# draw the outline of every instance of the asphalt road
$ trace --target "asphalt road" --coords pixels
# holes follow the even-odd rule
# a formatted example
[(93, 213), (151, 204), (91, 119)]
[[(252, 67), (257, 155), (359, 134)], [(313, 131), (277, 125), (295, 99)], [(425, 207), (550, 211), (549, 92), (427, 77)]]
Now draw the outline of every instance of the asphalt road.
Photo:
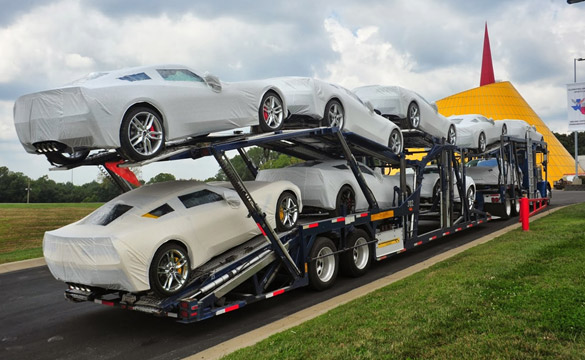
[[(158, 318), (147, 314), (111, 308), (91, 303), (70, 303), (62, 297), (66, 286), (53, 278), (45, 266), (0, 275), (0, 359), (178, 359), (201, 351), (231, 338), (262, 326), (377, 279), (391, 274), (514, 223), (517, 219), (506, 220), (497, 220), (465, 231), (380, 262), (376, 263), (366, 275), (358, 279), (340, 277), (333, 288), (323, 292), (315, 292), (308, 289), (299, 289), (274, 298), (258, 302), (236, 311), (197, 323), (184, 325), (167, 318)], [(585, 192), (564, 192), (554, 191), (553, 196), (553, 207), (585, 201)]]

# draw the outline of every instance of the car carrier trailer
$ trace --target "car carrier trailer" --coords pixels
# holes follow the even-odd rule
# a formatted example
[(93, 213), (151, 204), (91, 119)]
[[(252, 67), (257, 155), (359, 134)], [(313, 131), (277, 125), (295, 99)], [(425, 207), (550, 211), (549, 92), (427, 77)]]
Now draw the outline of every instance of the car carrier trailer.
[[(438, 139), (428, 139), (426, 153), (422, 160), (406, 160), (407, 151), (397, 156), (389, 148), (352, 133), (343, 132), (336, 128), (318, 128), (312, 129), (283, 131), (250, 136), (239, 136), (225, 140), (178, 144), (156, 159), (146, 162), (185, 159), (197, 159), (204, 156), (214, 156), (261, 231), (260, 235), (216, 257), (193, 271), (190, 282), (181, 293), (163, 299), (151, 292), (137, 294), (73, 284), (65, 291), (65, 298), (74, 301), (92, 301), (100, 304), (176, 318), (179, 322), (188, 323), (202, 320), (238, 309), (256, 301), (277, 296), (299, 287), (310, 286), (319, 291), (331, 287), (340, 271), (352, 276), (365, 274), (373, 260), (382, 260), (424, 244), (484, 223), (490, 220), (491, 216), (482, 211), (469, 208), (465, 194), (465, 169), (459, 149)], [(247, 156), (245, 148), (256, 146), (294, 156), (304, 160), (327, 159), (346, 159), (369, 205), (368, 210), (334, 217), (325, 216), (304, 218), (296, 228), (283, 233), (277, 233), (268, 225), (264, 214), (248, 191), (226, 155), (227, 151), (235, 150), (239, 152), (251, 172), (255, 174), (257, 168)], [(380, 208), (360, 171), (356, 158), (374, 161), (381, 167), (400, 168), (400, 187), (387, 190), (395, 193), (395, 202), (391, 208)], [(440, 224), (434, 228), (422, 230), (419, 224), (420, 192), (424, 167), (431, 161), (439, 165), (443, 197), (437, 215)], [(92, 155), (80, 165), (102, 165), (106, 162), (120, 161), (116, 154), (110, 152)], [(411, 194), (406, 194), (406, 168), (414, 169), (414, 188)], [(458, 210), (454, 205), (453, 196), (456, 191), (460, 193), (461, 205)], [(125, 190), (129, 189), (121, 179), (116, 179), (117, 184)], [(115, 178), (116, 174), (107, 167), (107, 172)], [(125, 164), (121, 166), (133, 166), (138, 164)]]

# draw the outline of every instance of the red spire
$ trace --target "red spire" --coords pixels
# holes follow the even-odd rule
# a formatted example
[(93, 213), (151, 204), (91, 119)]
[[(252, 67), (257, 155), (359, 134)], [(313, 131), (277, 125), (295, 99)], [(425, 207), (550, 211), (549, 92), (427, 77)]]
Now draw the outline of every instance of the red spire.
[(480, 83), (480, 86), (491, 84), (495, 82), (494, 72), (493, 67), (490, 46), (487, 25), (487, 21), (485, 24), (485, 30), (483, 51), (482, 64)]

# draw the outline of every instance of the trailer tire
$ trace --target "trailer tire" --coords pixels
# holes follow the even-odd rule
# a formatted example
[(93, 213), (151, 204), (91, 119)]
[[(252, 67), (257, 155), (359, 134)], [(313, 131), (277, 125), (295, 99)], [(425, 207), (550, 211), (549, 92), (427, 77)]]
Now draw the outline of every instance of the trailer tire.
[(357, 277), (364, 275), (368, 271), (372, 261), (372, 246), (367, 243), (371, 240), (366, 231), (358, 229), (349, 234), (346, 239), (346, 245), (348, 250), (342, 253), (340, 257), (340, 269), (346, 276)]
[(297, 198), (294, 194), (289, 191), (284, 191), (280, 196), (277, 203), (275, 216), (275, 220), (277, 231), (286, 231), (290, 230), (296, 226), (298, 221), (299, 211), (298, 202)]
[(190, 272), (190, 260), (186, 249), (181, 245), (174, 242), (163, 244), (156, 252), (149, 269), (149, 278), (151, 290), (162, 296), (171, 296), (176, 294), (185, 288), (188, 283)]
[(336, 252), (336, 247), (332, 240), (326, 237), (317, 237), (310, 251), (310, 261), (308, 267), (309, 279), (309, 283), (312, 288), (318, 291), (324, 290), (331, 287), (335, 283), (339, 268), (339, 258)]

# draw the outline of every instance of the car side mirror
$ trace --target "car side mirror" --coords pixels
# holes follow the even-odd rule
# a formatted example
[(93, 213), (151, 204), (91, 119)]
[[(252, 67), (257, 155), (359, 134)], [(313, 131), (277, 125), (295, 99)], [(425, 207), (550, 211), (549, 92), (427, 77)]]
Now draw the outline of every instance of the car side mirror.
[(232, 190), (226, 190), (223, 194), (223, 196), (226, 201), (230, 207), (234, 208), (238, 208), (241, 204), (241, 200), (239, 196), (236, 191)]
[(217, 76), (210, 74), (205, 74), (204, 79), (204, 80), (209, 87), (215, 92), (221, 92), (222, 88), (221, 82), (219, 78)]
[(431, 106), (435, 111), (436, 112), (438, 113), (438, 107), (436, 103), (434, 102), (433, 102), (430, 104)]
[(366, 101), (364, 104), (370, 111), (371, 112), (375, 112), (375, 109), (373, 105), (370, 101)]

